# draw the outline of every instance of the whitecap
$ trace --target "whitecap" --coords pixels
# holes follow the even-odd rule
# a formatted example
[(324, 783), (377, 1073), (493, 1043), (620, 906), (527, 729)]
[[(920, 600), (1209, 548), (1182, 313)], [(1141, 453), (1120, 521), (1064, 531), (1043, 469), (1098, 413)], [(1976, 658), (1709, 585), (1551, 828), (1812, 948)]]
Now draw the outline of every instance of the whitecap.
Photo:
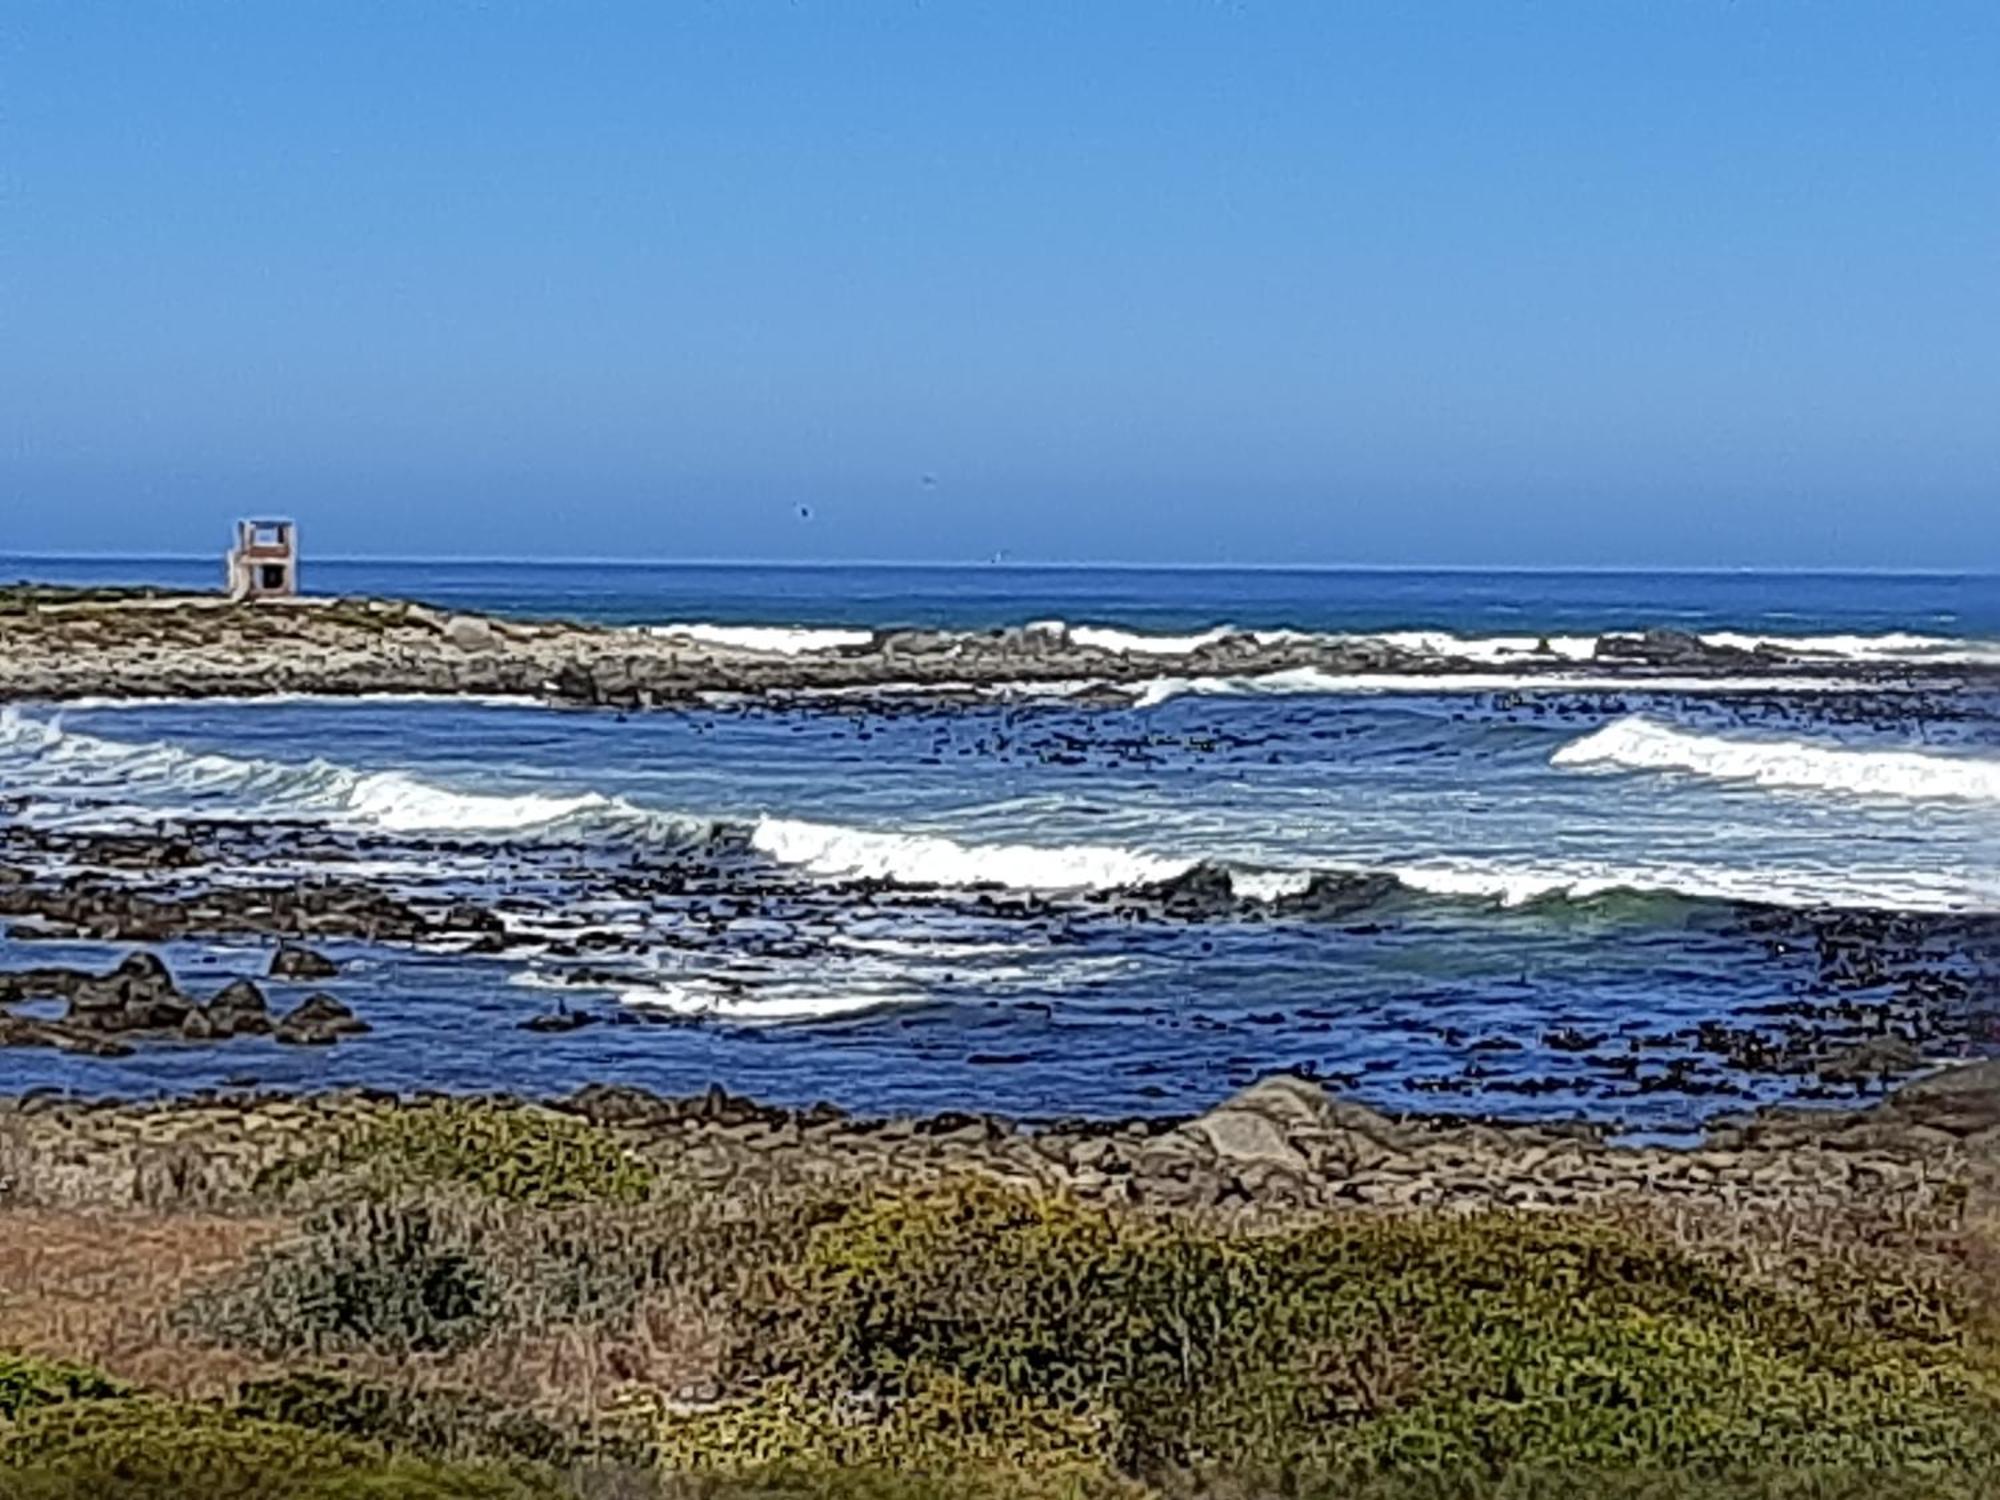
[(866, 987), (836, 991), (781, 986), (758, 990), (698, 981), (627, 987), (619, 992), (620, 1003), (638, 1008), (660, 1010), (689, 1019), (720, 1021), (745, 1025), (767, 1025), (819, 1021), (891, 1007), (926, 1003), (930, 997), (918, 990)]
[(1772, 787), (1910, 799), (2000, 800), (2000, 760), (1906, 750), (1878, 750), (1831, 746), (1796, 740), (1745, 740), (1687, 732), (1633, 714), (1556, 750), (1551, 763), (1563, 767), (1601, 766), (1629, 770), (1664, 770)]
[(765, 654), (792, 656), (871, 646), (876, 638), (874, 630), (795, 626), (732, 626), (704, 623), (688, 623), (643, 627), (648, 634), (689, 640), (710, 645)]
[(752, 833), (751, 846), (772, 859), (824, 877), (889, 879), (917, 885), (964, 887), (991, 884), (1024, 890), (1108, 889), (1159, 882), (1183, 873), (1195, 863), (1112, 846), (1081, 844), (1042, 846), (1019, 844), (967, 845), (937, 834), (870, 830), (767, 816), (758, 820)]

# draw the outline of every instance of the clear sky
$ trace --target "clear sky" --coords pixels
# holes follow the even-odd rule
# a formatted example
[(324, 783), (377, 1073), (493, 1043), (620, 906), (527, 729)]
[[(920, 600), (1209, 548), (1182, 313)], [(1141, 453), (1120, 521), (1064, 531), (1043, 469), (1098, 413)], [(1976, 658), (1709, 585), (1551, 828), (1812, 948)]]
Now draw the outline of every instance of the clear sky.
[(318, 552), (1044, 560), (2000, 567), (2000, 4), (1673, 0), (842, 2), (436, 3), (0, 0), (0, 550), (210, 551), (239, 512), (295, 513)]

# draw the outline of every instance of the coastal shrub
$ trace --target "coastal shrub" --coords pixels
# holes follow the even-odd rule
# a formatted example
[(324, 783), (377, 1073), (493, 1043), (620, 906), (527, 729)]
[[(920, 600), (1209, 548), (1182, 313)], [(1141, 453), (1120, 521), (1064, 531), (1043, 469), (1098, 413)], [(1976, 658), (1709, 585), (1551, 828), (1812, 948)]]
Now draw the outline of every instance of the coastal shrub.
[(110, 1399), (125, 1395), (126, 1387), (93, 1368), (26, 1356), (0, 1354), (0, 1419), (11, 1419), (32, 1408), (83, 1400)]
[(483, 1457), (558, 1465), (577, 1463), (595, 1447), (579, 1425), (560, 1426), (475, 1391), (445, 1387), (395, 1386), (352, 1380), (318, 1371), (244, 1383), (232, 1410), (241, 1416), (369, 1442), (390, 1450), (440, 1457)]
[[(1048, 1434), (1047, 1444), (1016, 1442), (1005, 1456), (1030, 1467), (1057, 1459), (1104, 1463), (1130, 1475), (1231, 1473), (1289, 1487), (1314, 1474), (1502, 1474), (1515, 1468), (1724, 1470), (1752, 1464), (1949, 1471), (2000, 1456), (2000, 1392), (1967, 1361), (1964, 1344), (1927, 1314), (1886, 1332), (1841, 1304), (1824, 1305), (1732, 1276), (1684, 1248), (1631, 1231), (1549, 1217), (1343, 1217), (1280, 1233), (1236, 1233), (1119, 1213), (984, 1183), (881, 1195), (813, 1234), (794, 1272), (757, 1318), (748, 1348), (770, 1383), (727, 1415), (668, 1416), (661, 1425), (667, 1451), (724, 1451), (752, 1459), (868, 1463), (872, 1451), (823, 1419), (829, 1403), (866, 1398), (886, 1425), (908, 1421), (915, 1465), (963, 1452), (982, 1429)], [(938, 1402), (977, 1413), (962, 1433), (927, 1415)]]
[(137, 1399), (42, 1408), (0, 1428), (0, 1494), (12, 1500), (178, 1500), (197, 1494), (205, 1500), (359, 1500), (363, 1497), (403, 1500), (553, 1500), (563, 1492), (552, 1476), (529, 1470), (480, 1465), (450, 1465), (389, 1457), (373, 1445), (199, 1405)]
[(1923, 1474), (1857, 1470), (1742, 1470), (1718, 1474), (1657, 1470), (1514, 1471), (1500, 1476), (1358, 1475), (1286, 1490), (1235, 1483), (1197, 1484), (1172, 1476), (1156, 1488), (1100, 1476), (1049, 1476), (1007, 1469), (963, 1469), (944, 1474), (882, 1469), (792, 1465), (730, 1475), (679, 1475), (663, 1483), (660, 1500), (1280, 1500), (1470, 1500), (1990, 1500), (2000, 1489), (1995, 1471)]
[(607, 1131), (578, 1118), (535, 1106), (480, 1099), (436, 1099), (407, 1104), (343, 1124), (330, 1148), (293, 1159), (268, 1172), (259, 1186), (276, 1191), (331, 1175), (356, 1176), (365, 1189), (381, 1193), (456, 1187), (527, 1207), (550, 1208), (589, 1203), (634, 1204), (646, 1199), (655, 1182), (651, 1169), (623, 1149)]
[(454, 1349), (483, 1335), (498, 1311), (488, 1275), (475, 1250), (470, 1226), (426, 1204), (364, 1202), (335, 1205), (313, 1217), (304, 1240), (263, 1253), (237, 1278), (202, 1290), (179, 1311), (181, 1327), (277, 1357), (354, 1349), (404, 1354)]

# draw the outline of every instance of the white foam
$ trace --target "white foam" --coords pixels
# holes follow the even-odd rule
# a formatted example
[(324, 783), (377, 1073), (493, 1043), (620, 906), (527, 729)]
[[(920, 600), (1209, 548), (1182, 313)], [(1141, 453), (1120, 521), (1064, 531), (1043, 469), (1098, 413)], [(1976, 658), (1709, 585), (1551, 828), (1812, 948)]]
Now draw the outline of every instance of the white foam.
[(1816, 693), (1880, 689), (1882, 684), (1842, 679), (1798, 676), (1612, 675), (1567, 672), (1381, 673), (1339, 673), (1308, 667), (1236, 676), (1160, 677), (1141, 684), (1103, 684), (1110, 688), (1135, 693), (1135, 706), (1148, 708), (1184, 696), (1399, 694), (1537, 693), (1541, 692)]
[(1769, 649), (1792, 655), (1867, 662), (1897, 662), (1959, 665), (2000, 663), (2000, 642), (1969, 640), (1896, 632), (1873, 635), (1840, 634), (1801, 636), (1763, 635), (1734, 632), (1716, 632), (1702, 635), (1705, 644), (1746, 650)]
[(1593, 658), (1598, 638), (1592, 635), (1541, 637), (1522, 636), (1466, 637), (1442, 631), (1401, 631), (1367, 638), (1418, 655), (1499, 663), (1527, 660), (1587, 662)]
[(1233, 633), (1228, 627), (1218, 627), (1197, 634), (1167, 635), (1145, 634), (1107, 627), (1089, 626), (1068, 627), (1067, 636), (1073, 645), (1117, 654), (1150, 655), (1185, 655), (1230, 637)]
[(1604, 766), (1635, 770), (1667, 770), (1765, 786), (1908, 799), (2000, 800), (2000, 760), (1902, 750), (1867, 750), (1788, 740), (1752, 741), (1689, 733), (1634, 714), (1556, 750), (1551, 763), (1561, 767)]
[(1302, 893), (1310, 886), (1314, 872), (1307, 870), (1230, 870), (1232, 893), (1246, 900), (1267, 903)]
[(747, 1025), (782, 1024), (822, 1020), (894, 1006), (926, 1003), (928, 995), (911, 989), (864, 988), (832, 993), (802, 988), (772, 987), (760, 991), (702, 981), (630, 987), (619, 992), (619, 1002), (636, 1007), (663, 1010), (682, 1017)]
[(1020, 954), (1028, 949), (1017, 943), (922, 938), (873, 937), (841, 933), (829, 939), (829, 946), (867, 955), (902, 959), (921, 959), (954, 962)]
[(1762, 905), (1960, 912), (1990, 909), (1992, 893), (1948, 876), (1853, 870), (1763, 868), (1743, 869), (1672, 862), (1612, 863), (1588, 860), (1521, 862), (1505, 860), (1441, 859), (1382, 867), (1407, 888), (1429, 894), (1516, 907), (1552, 897), (1580, 900), (1620, 891)]
[(1168, 858), (1116, 847), (1081, 844), (1044, 847), (1018, 844), (966, 845), (937, 834), (876, 831), (766, 816), (755, 824), (751, 846), (771, 858), (823, 877), (888, 879), (911, 884), (952, 887), (992, 884), (1023, 890), (1110, 889), (1167, 880), (1188, 870), (1194, 861)]
[(875, 641), (875, 631), (869, 630), (791, 626), (730, 626), (702, 623), (689, 623), (646, 627), (649, 634), (689, 640), (715, 646), (760, 653), (793, 656), (869, 646)]
[[(578, 818), (684, 834), (698, 825), (593, 792), (577, 794), (472, 790), (442, 786), (399, 771), (360, 771), (324, 761), (284, 762), (197, 752), (164, 743), (133, 744), (68, 731), (59, 720), (38, 721), (9, 709), (0, 712), (0, 749), (29, 753), (36, 779), (64, 790), (147, 790), (196, 802), (223, 794), (233, 799), (232, 814), (300, 816), (391, 832), (500, 834), (541, 830)], [(156, 806), (144, 810), (153, 818), (188, 809)]]
[(398, 772), (380, 772), (357, 776), (343, 793), (342, 810), (374, 827), (393, 832), (508, 832), (541, 828), (584, 813), (610, 811), (618, 805), (597, 793), (563, 796), (529, 794), (509, 795), (453, 791)]

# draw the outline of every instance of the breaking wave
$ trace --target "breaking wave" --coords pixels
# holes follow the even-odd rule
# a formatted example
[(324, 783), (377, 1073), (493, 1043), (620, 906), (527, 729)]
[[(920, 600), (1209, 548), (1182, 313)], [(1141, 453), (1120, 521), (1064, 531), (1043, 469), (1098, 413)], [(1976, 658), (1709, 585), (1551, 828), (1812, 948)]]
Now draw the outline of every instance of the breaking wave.
[[(1411, 895), (1515, 908), (1549, 902), (1590, 903), (1618, 893), (1738, 903), (1962, 912), (1991, 910), (1996, 894), (1947, 873), (1881, 872), (1825, 867), (1795, 870), (1639, 860), (1616, 863), (1526, 857), (1364, 862), (1342, 867), (1264, 865), (1101, 843), (974, 843), (930, 831), (875, 829), (773, 816), (737, 824), (647, 807), (601, 792), (461, 790), (396, 770), (362, 771), (321, 760), (288, 763), (101, 739), (0, 710), (0, 773), (56, 816), (101, 816), (105, 801), (119, 822), (189, 816), (233, 819), (300, 818), (388, 834), (610, 840), (751, 853), (819, 880), (881, 880), (912, 888), (1004, 888), (1028, 893), (1141, 897), (1200, 909), (1216, 897), (1307, 914), (1340, 915)], [(1688, 770), (1712, 776), (1882, 795), (2000, 800), (2000, 764), (1939, 755), (1830, 749), (1786, 742), (1753, 743), (1689, 734), (1631, 716), (1555, 752), (1556, 765)], [(726, 1015), (727, 995), (710, 997)]]
[(1634, 714), (1559, 748), (1551, 759), (1556, 766), (1672, 771), (1763, 786), (1907, 799), (2000, 800), (2000, 761), (1906, 750), (1863, 750), (1787, 740), (1755, 741), (1689, 733)]
[[(1116, 655), (1154, 658), (1192, 655), (1208, 648), (1236, 643), (1259, 646), (1380, 644), (1420, 658), (1498, 666), (1565, 663), (1586, 665), (1597, 659), (1601, 634), (1471, 636), (1445, 630), (1333, 631), (1245, 628), (1223, 623), (1195, 630), (1152, 632), (1115, 625), (1051, 619), (1020, 626), (1020, 632), (1048, 643)], [(1693, 637), (1704, 646), (1814, 662), (1866, 665), (2000, 665), (2000, 643), (1911, 633), (1791, 635), (1716, 630)], [(877, 639), (875, 630), (790, 624), (742, 625), (675, 623), (640, 627), (649, 634), (676, 637), (713, 646), (789, 656), (868, 647)], [(946, 641), (991, 633), (940, 629), (928, 633)]]
[(563, 795), (535, 792), (469, 791), (443, 786), (397, 770), (362, 771), (326, 761), (284, 762), (193, 751), (165, 743), (134, 744), (67, 731), (59, 720), (38, 721), (10, 709), (0, 712), (0, 751), (32, 757), (36, 785), (44, 794), (129, 797), (136, 792), (175, 799), (154, 809), (154, 817), (182, 813), (206, 816), (312, 818), (391, 833), (499, 835), (622, 825), (684, 833), (697, 825), (592, 791)]
[(879, 832), (837, 825), (768, 817), (758, 820), (751, 837), (752, 848), (772, 859), (822, 877), (894, 880), (905, 884), (958, 887), (992, 884), (1027, 891), (1100, 890), (1144, 885), (1172, 879), (1187, 873), (1195, 861), (1168, 858), (1117, 847), (1082, 844), (1045, 846), (1019, 844), (969, 845), (930, 833)]

